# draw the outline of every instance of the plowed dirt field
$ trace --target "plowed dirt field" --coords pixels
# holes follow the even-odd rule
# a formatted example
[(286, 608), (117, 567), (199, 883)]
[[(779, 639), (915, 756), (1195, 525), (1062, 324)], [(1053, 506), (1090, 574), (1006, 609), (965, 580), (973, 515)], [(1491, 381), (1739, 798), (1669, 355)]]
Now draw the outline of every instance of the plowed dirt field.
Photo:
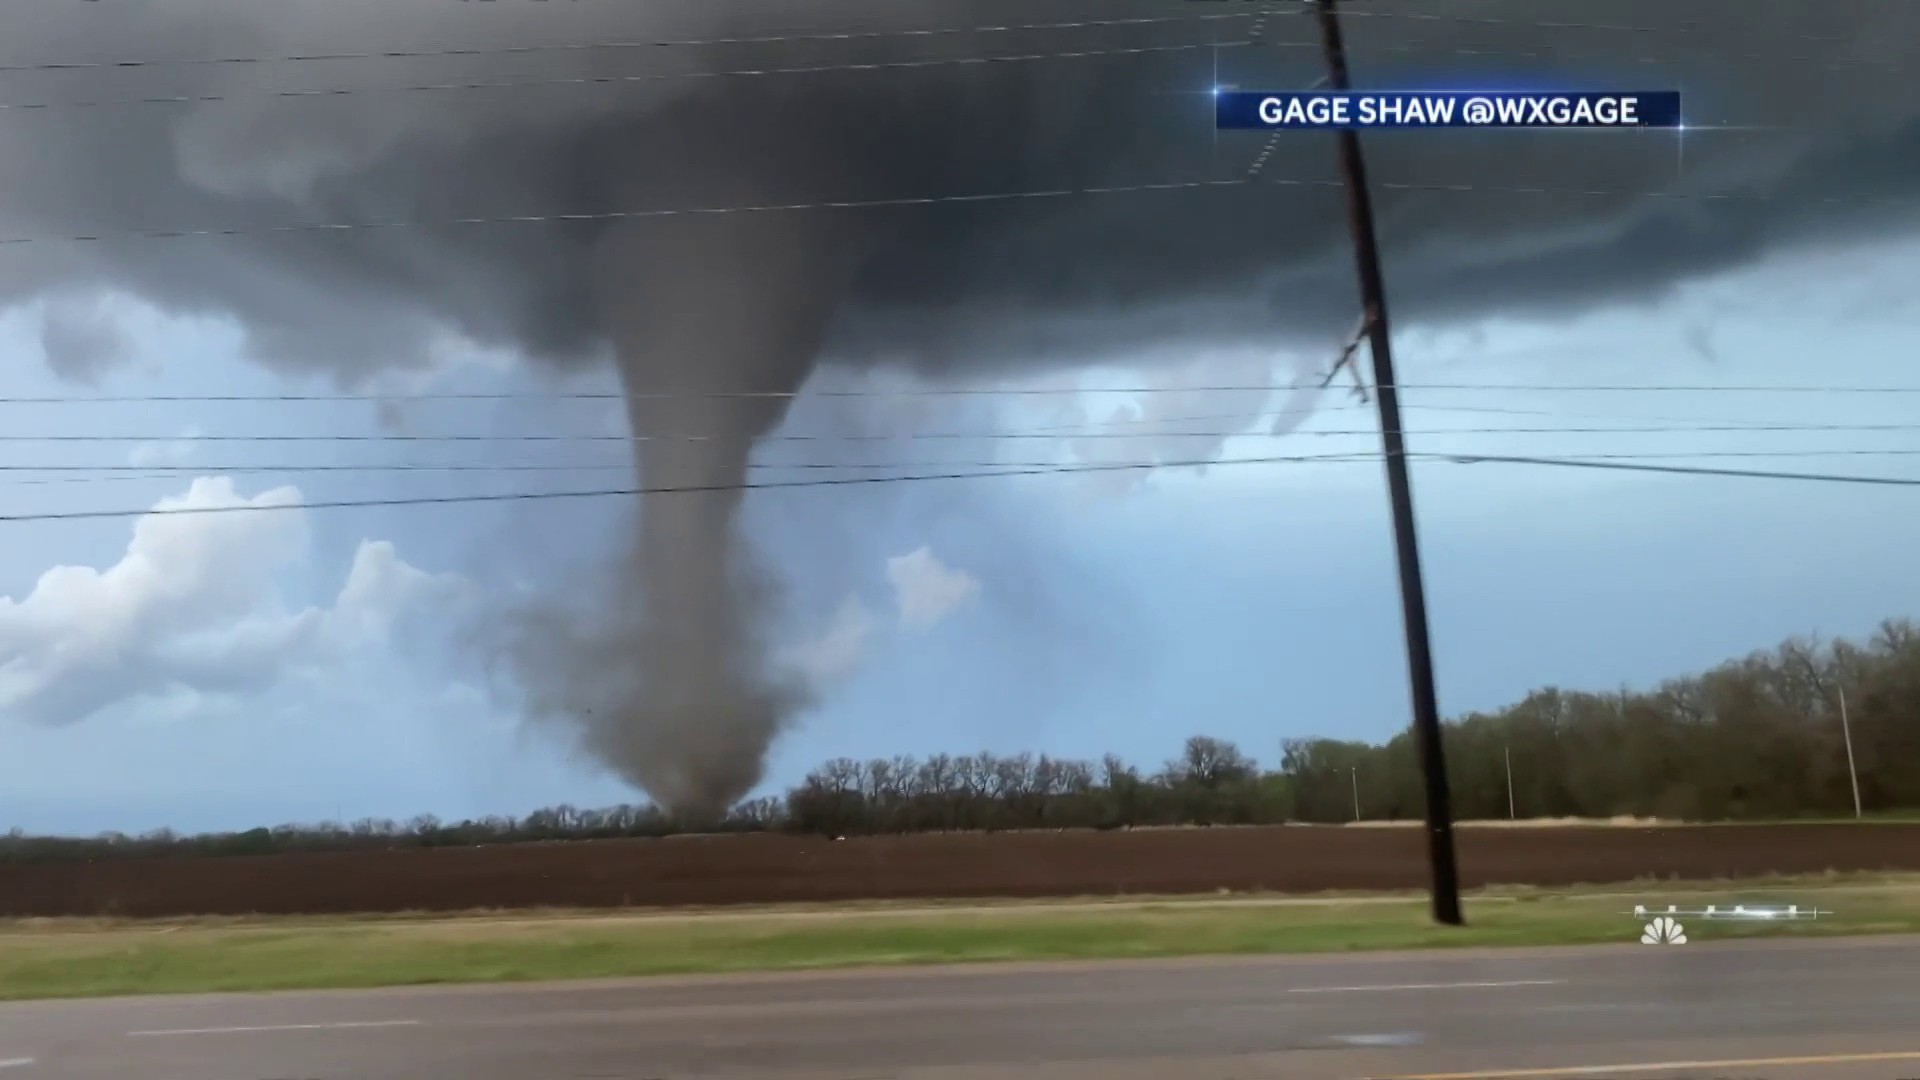
[[(777, 836), (728, 836), (216, 858), (130, 859), (0, 866), (0, 916), (124, 916), (357, 913), (498, 908), (666, 906), (855, 900), (1174, 894), (1221, 891), (1411, 890), (1426, 885), (1426, 853), (1419, 828), (1274, 827), (1094, 832), (1043, 832), (830, 839)], [(1608, 884), (1655, 876), (1706, 879), (1845, 871), (1920, 871), (1920, 824), (1651, 827), (1460, 828), (1457, 833), (1465, 886)]]

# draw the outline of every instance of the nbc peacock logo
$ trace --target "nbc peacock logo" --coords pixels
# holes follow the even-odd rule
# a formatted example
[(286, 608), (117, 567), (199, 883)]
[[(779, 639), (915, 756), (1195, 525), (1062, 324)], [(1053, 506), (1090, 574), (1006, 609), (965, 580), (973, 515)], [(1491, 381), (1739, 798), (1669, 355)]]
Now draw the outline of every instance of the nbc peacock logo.
[(1688, 939), (1681, 923), (1669, 917), (1661, 916), (1647, 923), (1640, 938), (1640, 943), (1648, 945), (1685, 945)]

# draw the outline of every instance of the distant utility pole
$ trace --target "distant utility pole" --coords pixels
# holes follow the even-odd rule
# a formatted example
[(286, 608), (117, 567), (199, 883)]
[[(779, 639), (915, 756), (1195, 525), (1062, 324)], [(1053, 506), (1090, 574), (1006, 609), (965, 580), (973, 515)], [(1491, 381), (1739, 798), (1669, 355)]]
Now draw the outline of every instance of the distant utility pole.
[[(1448, 925), (1463, 925), (1451, 811), (1409, 477), (1396, 380), (1391, 357), (1389, 323), (1369, 188), (1358, 133), (1349, 129), (1338, 132), (1340, 165), (1346, 192), (1366, 328), (1373, 362), (1398, 560), (1415, 733), (1425, 780), (1427, 837), (1432, 876), (1432, 911), (1437, 922)], [(1342, 93), (1352, 89), (1334, 0), (1315, 0), (1328, 70), (1328, 86)]]
[(1350, 769), (1352, 780), (1353, 808), (1354, 819), (1357, 823), (1361, 818), (1361, 814), (1359, 796), (1357, 784), (1357, 765)]
[(1510, 745), (1503, 747), (1505, 762), (1507, 785), (1509, 800), (1510, 820), (1517, 820), (1517, 816), (1511, 760)]
[(1849, 721), (1844, 686), (1838, 688), (1840, 712), (1841, 717), (1856, 819), (1864, 817), (1853, 748), (1851, 741)]

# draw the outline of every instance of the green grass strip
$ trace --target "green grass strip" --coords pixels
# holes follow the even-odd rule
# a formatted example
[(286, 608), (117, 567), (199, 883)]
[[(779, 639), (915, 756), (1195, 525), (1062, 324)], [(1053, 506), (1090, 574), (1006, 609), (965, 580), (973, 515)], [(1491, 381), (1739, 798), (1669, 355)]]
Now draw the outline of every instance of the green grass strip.
[(1692, 943), (1735, 938), (1920, 932), (1920, 888), (1882, 882), (1829, 887), (1797, 884), (1674, 889), (1653, 885), (1569, 895), (1509, 891), (1468, 899), (1466, 929), (1435, 927), (1419, 899), (1295, 902), (1180, 900), (957, 908), (735, 913), (726, 915), (588, 914), (285, 920), (209, 920), (157, 924), (54, 921), (0, 925), (0, 999), (394, 986), (924, 964), (1334, 952), (1409, 948), (1633, 943), (1641, 927), (1629, 914), (1634, 904), (1794, 903), (1835, 913), (1799, 923), (1687, 921)]

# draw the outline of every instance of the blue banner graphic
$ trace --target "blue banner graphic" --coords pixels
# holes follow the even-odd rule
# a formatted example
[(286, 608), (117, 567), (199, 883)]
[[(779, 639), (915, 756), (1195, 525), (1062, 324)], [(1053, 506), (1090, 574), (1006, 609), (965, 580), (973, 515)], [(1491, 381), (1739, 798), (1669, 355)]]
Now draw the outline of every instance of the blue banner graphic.
[(1674, 128), (1681, 126), (1681, 103), (1678, 91), (1538, 92), (1486, 91), (1360, 91), (1260, 92), (1225, 90), (1216, 93), (1216, 127), (1223, 130), (1315, 130), (1449, 128)]

